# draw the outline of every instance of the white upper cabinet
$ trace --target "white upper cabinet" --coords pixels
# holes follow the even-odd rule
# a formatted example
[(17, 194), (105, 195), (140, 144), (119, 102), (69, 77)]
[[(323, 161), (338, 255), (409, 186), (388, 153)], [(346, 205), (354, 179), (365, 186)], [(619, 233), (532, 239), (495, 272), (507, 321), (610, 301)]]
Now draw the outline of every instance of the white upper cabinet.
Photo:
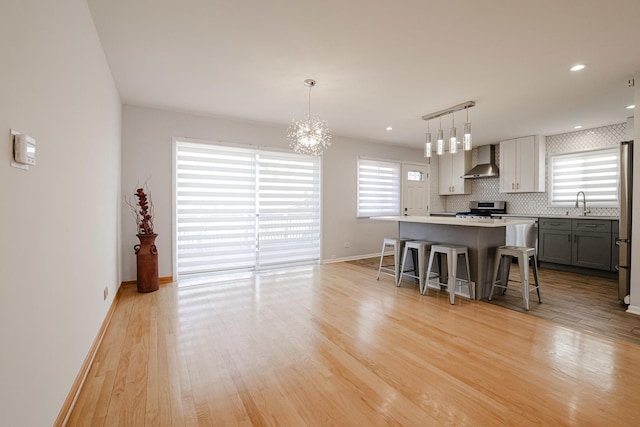
[(439, 173), (439, 195), (470, 194), (471, 185), (466, 179), (462, 178), (471, 167), (471, 151), (460, 151), (453, 155), (446, 152), (438, 157)]
[(508, 140), (500, 142), (500, 193), (508, 193), (545, 192), (545, 137), (537, 135)]

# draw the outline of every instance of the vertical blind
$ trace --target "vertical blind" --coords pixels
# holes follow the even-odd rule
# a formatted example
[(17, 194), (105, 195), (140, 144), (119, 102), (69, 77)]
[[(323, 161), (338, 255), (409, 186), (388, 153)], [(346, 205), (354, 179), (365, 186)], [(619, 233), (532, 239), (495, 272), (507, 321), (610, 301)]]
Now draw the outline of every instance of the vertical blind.
[(399, 215), (400, 211), (400, 187), (401, 167), (400, 163), (366, 159), (358, 159), (357, 208), (357, 217), (366, 217), (390, 215)]
[(319, 160), (308, 156), (210, 144), (176, 141), (176, 251), (178, 276), (199, 273), (244, 269), (256, 269), (261, 266), (319, 260), (320, 222)]
[(551, 157), (551, 171), (550, 175), (551, 181), (551, 203), (558, 205), (570, 205), (575, 203), (576, 196), (579, 191), (584, 191), (589, 205), (616, 206), (619, 201), (618, 193), (619, 179), (619, 147), (589, 151), (555, 155)]

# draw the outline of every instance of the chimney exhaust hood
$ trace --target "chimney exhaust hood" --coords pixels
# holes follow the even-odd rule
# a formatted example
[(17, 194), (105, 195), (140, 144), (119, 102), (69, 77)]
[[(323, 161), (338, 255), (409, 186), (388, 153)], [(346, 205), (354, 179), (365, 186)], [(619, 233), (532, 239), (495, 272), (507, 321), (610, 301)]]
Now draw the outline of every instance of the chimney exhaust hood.
[(495, 177), (499, 176), (499, 170), (495, 163), (495, 145), (484, 145), (477, 148), (477, 165), (467, 172), (463, 177), (469, 179), (482, 178)]

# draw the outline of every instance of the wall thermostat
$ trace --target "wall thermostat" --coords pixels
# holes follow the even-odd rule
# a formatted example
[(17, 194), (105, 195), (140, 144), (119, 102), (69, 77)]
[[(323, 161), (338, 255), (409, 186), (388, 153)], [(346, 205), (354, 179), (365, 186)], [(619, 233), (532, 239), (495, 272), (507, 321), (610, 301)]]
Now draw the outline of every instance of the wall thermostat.
[(36, 140), (28, 135), (20, 134), (15, 134), (14, 137), (14, 158), (15, 162), (22, 164), (29, 165), (36, 165)]

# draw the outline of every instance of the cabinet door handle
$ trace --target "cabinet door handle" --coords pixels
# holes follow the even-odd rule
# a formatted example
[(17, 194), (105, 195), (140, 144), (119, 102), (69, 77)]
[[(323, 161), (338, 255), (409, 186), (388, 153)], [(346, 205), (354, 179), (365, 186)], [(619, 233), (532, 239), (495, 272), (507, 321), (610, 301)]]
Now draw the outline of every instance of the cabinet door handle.
[(512, 184), (512, 190), (516, 189), (515, 188), (515, 184), (513, 182)]
[(589, 224), (587, 225), (583, 225), (584, 228), (595, 228), (599, 227), (597, 225)]
[(520, 182), (516, 183), (516, 189), (519, 189), (519, 183)]
[(567, 235), (568, 239), (568, 242), (571, 242), (571, 234), (569, 234)]

